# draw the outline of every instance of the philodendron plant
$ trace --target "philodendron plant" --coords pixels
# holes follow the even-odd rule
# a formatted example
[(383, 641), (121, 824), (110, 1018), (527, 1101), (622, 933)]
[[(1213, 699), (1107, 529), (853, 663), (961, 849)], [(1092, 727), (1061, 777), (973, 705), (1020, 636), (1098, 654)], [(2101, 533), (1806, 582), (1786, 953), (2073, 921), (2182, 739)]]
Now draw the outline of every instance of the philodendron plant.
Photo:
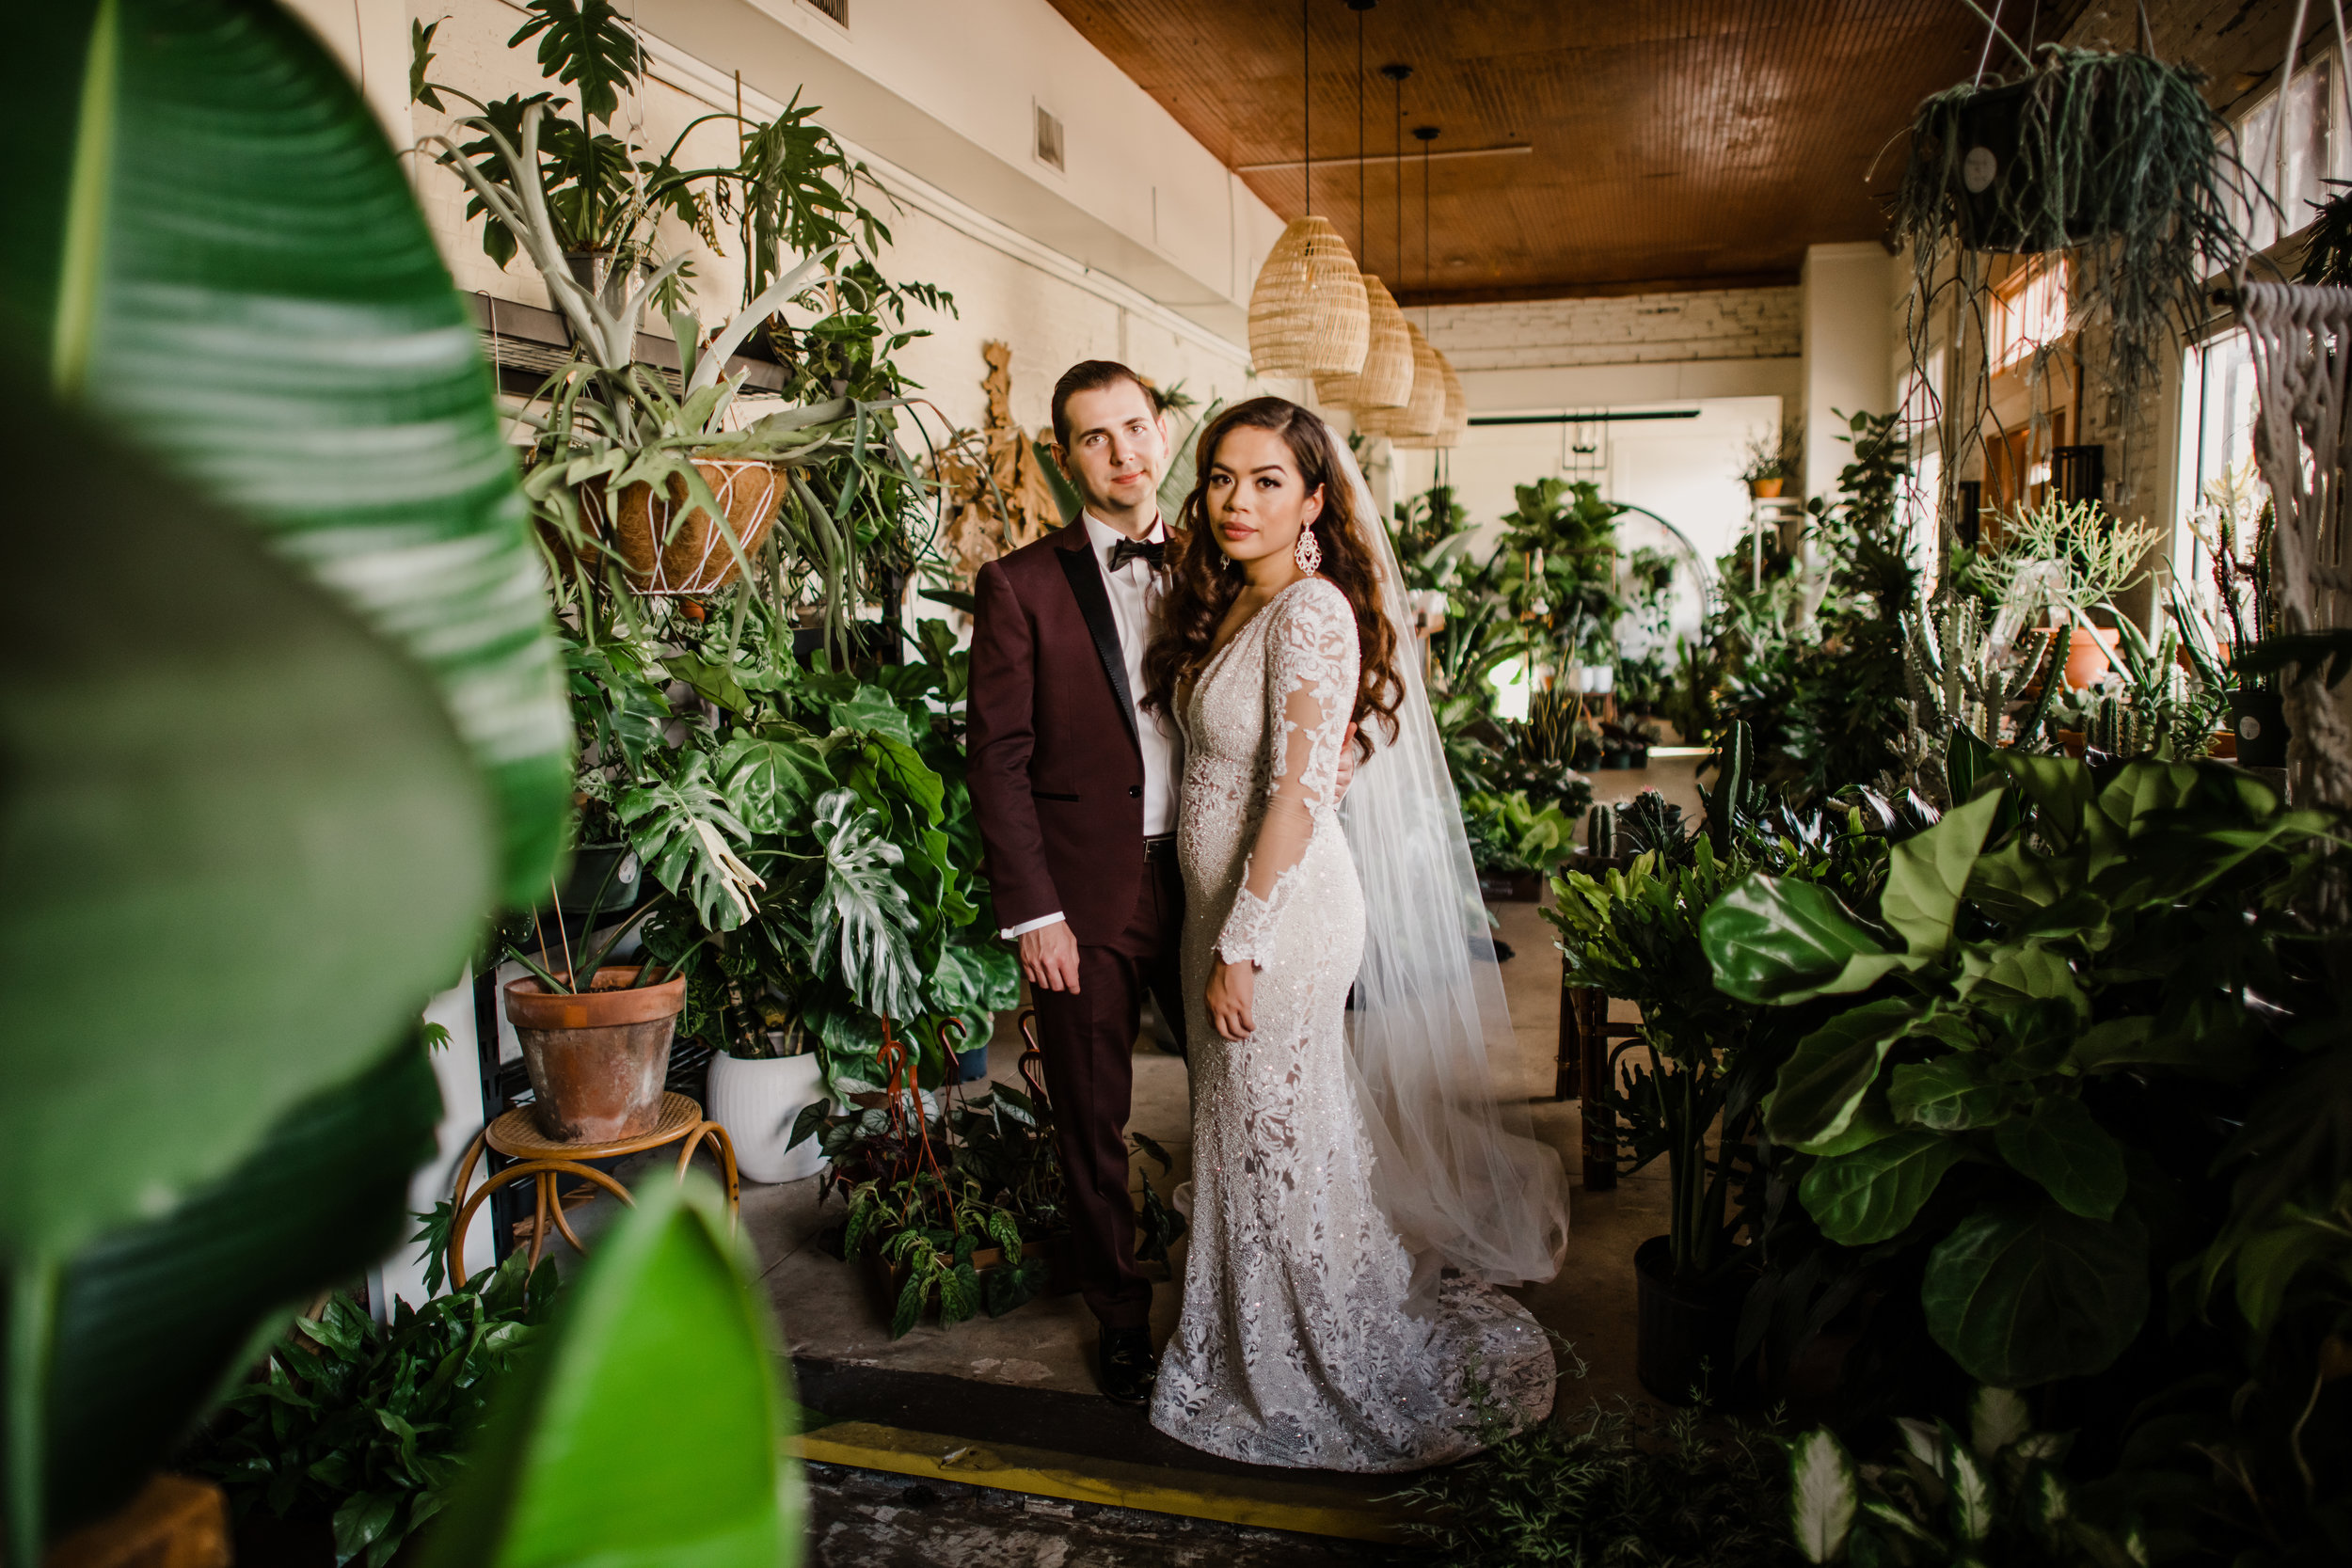
[[(797, 102), (768, 122), (722, 112), (697, 117), (660, 153), (608, 131), (623, 92), (643, 87), (644, 50), (631, 24), (606, 0), (531, 0), (511, 46), (537, 38), (540, 70), (578, 92), (577, 119), (551, 90), (486, 103), (430, 76), (435, 25), (414, 25), (411, 98), (437, 110), (453, 99), (472, 108), (419, 147), (466, 183), (490, 255), (503, 266), (518, 250), (529, 259), (574, 338), (575, 355), (540, 390), (546, 413), (517, 415), (538, 430), (523, 486), (544, 525), (585, 561), (599, 551), (589, 511), (633, 483), (687, 503), (671, 507), (671, 537), (697, 512), (715, 520), (728, 515), (698, 463), (761, 462), (783, 471), (776, 513), (811, 578), (835, 651), (847, 655), (849, 622), (862, 593), (862, 549), (903, 555), (906, 517), (921, 511), (924, 485), (895, 436), (901, 385), (888, 355), (922, 332), (904, 328), (909, 307), (952, 305), (940, 289), (888, 283), (872, 262), (890, 232), (859, 198), (866, 174)], [(735, 216), (744, 280), (738, 309), (721, 325), (708, 327), (688, 305), (692, 254), (666, 243), (660, 225), (670, 218), (717, 250), (719, 215)], [(786, 395), (756, 420), (732, 412), (746, 374), (725, 367), (758, 333), (787, 365)], [(732, 123), (738, 155), (731, 166), (680, 166), (687, 139), (699, 126)], [(667, 320), (679, 361), (675, 378), (639, 359), (639, 322), (654, 308)], [(718, 529), (739, 574), (751, 578), (757, 540)], [(780, 589), (787, 571), (778, 546), (768, 550), (769, 575)], [(814, 319), (798, 332), (785, 321), (787, 307)]]
[(1934, 1237), (1920, 1291), (1928, 1330), (1972, 1377), (2019, 1388), (2107, 1368), (2138, 1332), (2150, 1309), (2152, 1271), (2177, 1259), (2150, 1241), (2172, 1193), (2200, 1176), (2213, 1150), (2147, 1132), (2177, 1110), (2194, 1126), (2200, 1099), (2251, 1071), (2274, 1020), (2296, 1017), (2308, 984), (2280, 953), (2304, 937), (2287, 904), (2301, 872), (2334, 832), (2331, 817), (2286, 809), (2265, 785), (2231, 768), (2147, 761), (2099, 773), (2068, 759), (1999, 752), (1978, 794), (1892, 850), (1883, 893), (1866, 915), (1818, 883), (1759, 875), (1732, 889), (1708, 911), (1701, 932), (1719, 989), (1775, 1006), (1851, 995), (1854, 1003), (1800, 1041), (1762, 1108), (1768, 1136), (1810, 1157), (1798, 1197), (1830, 1240), (1849, 1246)]

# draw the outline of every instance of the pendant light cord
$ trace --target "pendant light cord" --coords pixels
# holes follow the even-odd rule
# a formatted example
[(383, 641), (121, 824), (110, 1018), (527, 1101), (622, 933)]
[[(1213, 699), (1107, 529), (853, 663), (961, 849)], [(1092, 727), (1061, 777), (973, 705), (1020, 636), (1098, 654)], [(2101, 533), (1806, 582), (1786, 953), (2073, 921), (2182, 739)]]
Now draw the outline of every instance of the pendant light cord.
[(1359, 118), (1359, 250), (1367, 252), (1367, 230), (1368, 209), (1366, 198), (1365, 164), (1364, 29), (1364, 10), (1359, 8), (1357, 11), (1359, 25), (1359, 75), (1358, 84)]
[(1305, 190), (1305, 215), (1312, 216), (1311, 101), (1311, 39), (1309, 8), (1310, 0), (1301, 0), (1302, 65), (1302, 175)]

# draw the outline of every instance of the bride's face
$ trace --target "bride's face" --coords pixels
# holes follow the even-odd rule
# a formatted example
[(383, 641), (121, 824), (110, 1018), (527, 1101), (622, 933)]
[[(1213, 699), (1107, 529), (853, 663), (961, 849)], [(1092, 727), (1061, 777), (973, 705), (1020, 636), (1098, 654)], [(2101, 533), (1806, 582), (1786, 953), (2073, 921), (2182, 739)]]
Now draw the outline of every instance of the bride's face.
[(1228, 557), (1244, 564), (1280, 552), (1293, 551), (1301, 531), (1320, 515), (1324, 500), (1321, 486), (1308, 490), (1288, 442), (1272, 430), (1244, 426), (1226, 433), (1213, 455), (1204, 499), (1207, 518), (1217, 544)]

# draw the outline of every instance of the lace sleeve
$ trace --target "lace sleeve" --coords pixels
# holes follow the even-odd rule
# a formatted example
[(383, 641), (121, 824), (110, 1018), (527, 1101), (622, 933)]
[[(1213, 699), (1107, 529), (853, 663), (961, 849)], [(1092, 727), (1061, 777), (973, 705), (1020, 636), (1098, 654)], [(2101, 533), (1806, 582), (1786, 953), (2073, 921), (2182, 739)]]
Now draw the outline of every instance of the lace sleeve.
[(1271, 935), (1288, 885), (1308, 851), (1317, 822), (1333, 812), (1341, 752), (1358, 690), (1359, 655), (1354, 615), (1343, 594), (1327, 580), (1295, 590), (1273, 610), (1266, 659), (1267, 745), (1271, 761), (1267, 801), (1235, 900), (1216, 945), (1224, 960), (1265, 967), (1271, 956)]

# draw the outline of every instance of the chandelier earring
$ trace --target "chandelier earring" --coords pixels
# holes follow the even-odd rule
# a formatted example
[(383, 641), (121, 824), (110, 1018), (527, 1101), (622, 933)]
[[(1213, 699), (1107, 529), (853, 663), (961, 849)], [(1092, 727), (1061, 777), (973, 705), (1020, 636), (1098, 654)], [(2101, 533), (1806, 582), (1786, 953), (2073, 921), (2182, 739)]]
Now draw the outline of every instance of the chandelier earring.
[(1302, 528), (1295, 546), (1295, 559), (1300, 571), (1311, 575), (1316, 572), (1321, 562), (1322, 551), (1311, 525)]

